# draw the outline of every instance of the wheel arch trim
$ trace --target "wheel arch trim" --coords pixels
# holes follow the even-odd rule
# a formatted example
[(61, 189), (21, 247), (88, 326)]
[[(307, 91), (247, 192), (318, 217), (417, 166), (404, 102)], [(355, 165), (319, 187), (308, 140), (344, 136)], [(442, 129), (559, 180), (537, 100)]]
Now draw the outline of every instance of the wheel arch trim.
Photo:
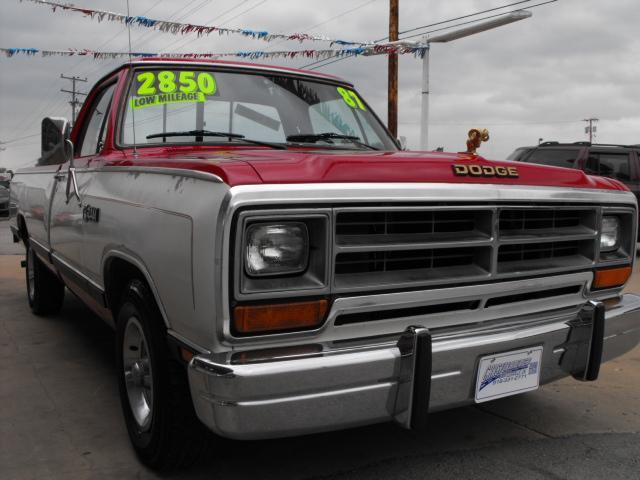
[(110, 295), (108, 294), (109, 287), (108, 283), (110, 266), (114, 260), (118, 259), (126, 262), (139, 271), (143, 275), (143, 279), (147, 284), (153, 296), (166, 328), (170, 329), (171, 325), (164, 305), (162, 301), (152, 276), (143, 260), (133, 253), (115, 249), (111, 249), (103, 256), (102, 267), (105, 294), (108, 304)]

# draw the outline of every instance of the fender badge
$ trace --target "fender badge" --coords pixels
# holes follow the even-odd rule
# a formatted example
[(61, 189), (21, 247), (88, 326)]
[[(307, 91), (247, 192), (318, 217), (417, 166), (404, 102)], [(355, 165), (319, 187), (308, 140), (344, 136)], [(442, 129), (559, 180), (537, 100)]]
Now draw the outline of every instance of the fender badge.
[(94, 207), (89, 205), (83, 206), (82, 212), (83, 220), (86, 222), (95, 222), (95, 223), (99, 222), (100, 213), (100, 209), (98, 207)]
[(456, 164), (452, 165), (454, 175), (459, 176), (484, 177), (516, 178), (519, 178), (519, 173), (517, 167), (510, 167), (496, 166), (472, 164), (468, 165)]

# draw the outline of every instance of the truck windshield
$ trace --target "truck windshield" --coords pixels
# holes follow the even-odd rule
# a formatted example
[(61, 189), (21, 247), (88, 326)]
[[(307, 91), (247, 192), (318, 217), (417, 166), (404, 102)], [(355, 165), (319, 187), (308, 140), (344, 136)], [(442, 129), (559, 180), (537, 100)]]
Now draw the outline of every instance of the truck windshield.
[[(396, 144), (358, 93), (349, 86), (322, 82), (271, 73), (241, 72), (221, 72), (208, 69), (186, 69), (171, 67), (167, 69), (153, 69), (135, 70), (128, 94), (122, 127), (121, 142), (126, 146), (135, 145), (196, 144), (240, 144), (254, 141), (290, 146), (311, 146), (318, 148), (397, 150)], [(230, 133), (229, 137), (197, 134), (205, 131)], [(179, 132), (179, 135), (161, 135), (168, 132)]]

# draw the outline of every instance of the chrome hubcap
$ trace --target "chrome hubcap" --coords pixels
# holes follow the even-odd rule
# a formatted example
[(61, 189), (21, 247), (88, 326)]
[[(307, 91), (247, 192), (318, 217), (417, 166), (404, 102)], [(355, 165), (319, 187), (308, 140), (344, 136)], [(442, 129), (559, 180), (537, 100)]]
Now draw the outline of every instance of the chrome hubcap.
[(34, 299), (35, 289), (35, 275), (34, 254), (30, 247), (27, 252), (27, 263), (28, 293), (29, 297), (32, 301)]
[(123, 342), (123, 361), (125, 385), (130, 406), (133, 416), (141, 431), (147, 431), (150, 427), (153, 405), (153, 391), (152, 370), (148, 350), (148, 344), (142, 328), (137, 318), (132, 317), (127, 320)]

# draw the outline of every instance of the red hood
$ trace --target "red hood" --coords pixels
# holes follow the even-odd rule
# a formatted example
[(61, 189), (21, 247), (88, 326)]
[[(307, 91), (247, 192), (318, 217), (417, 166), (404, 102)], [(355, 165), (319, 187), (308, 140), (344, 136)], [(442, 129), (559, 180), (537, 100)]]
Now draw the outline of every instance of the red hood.
[[(182, 147), (173, 149), (140, 149), (142, 156), (133, 161), (116, 161), (109, 164), (185, 168), (217, 174), (230, 186), (254, 184), (369, 182), (454, 183), (467, 183), (546, 186), (627, 190), (625, 185), (613, 179), (585, 175), (582, 171), (517, 162), (491, 161), (478, 156), (435, 152), (380, 152), (360, 151), (352, 152), (324, 150), (277, 150), (234, 148), (222, 150), (186, 150)], [(518, 178), (456, 176), (453, 172), (452, 164), (484, 165), (518, 168)]]

